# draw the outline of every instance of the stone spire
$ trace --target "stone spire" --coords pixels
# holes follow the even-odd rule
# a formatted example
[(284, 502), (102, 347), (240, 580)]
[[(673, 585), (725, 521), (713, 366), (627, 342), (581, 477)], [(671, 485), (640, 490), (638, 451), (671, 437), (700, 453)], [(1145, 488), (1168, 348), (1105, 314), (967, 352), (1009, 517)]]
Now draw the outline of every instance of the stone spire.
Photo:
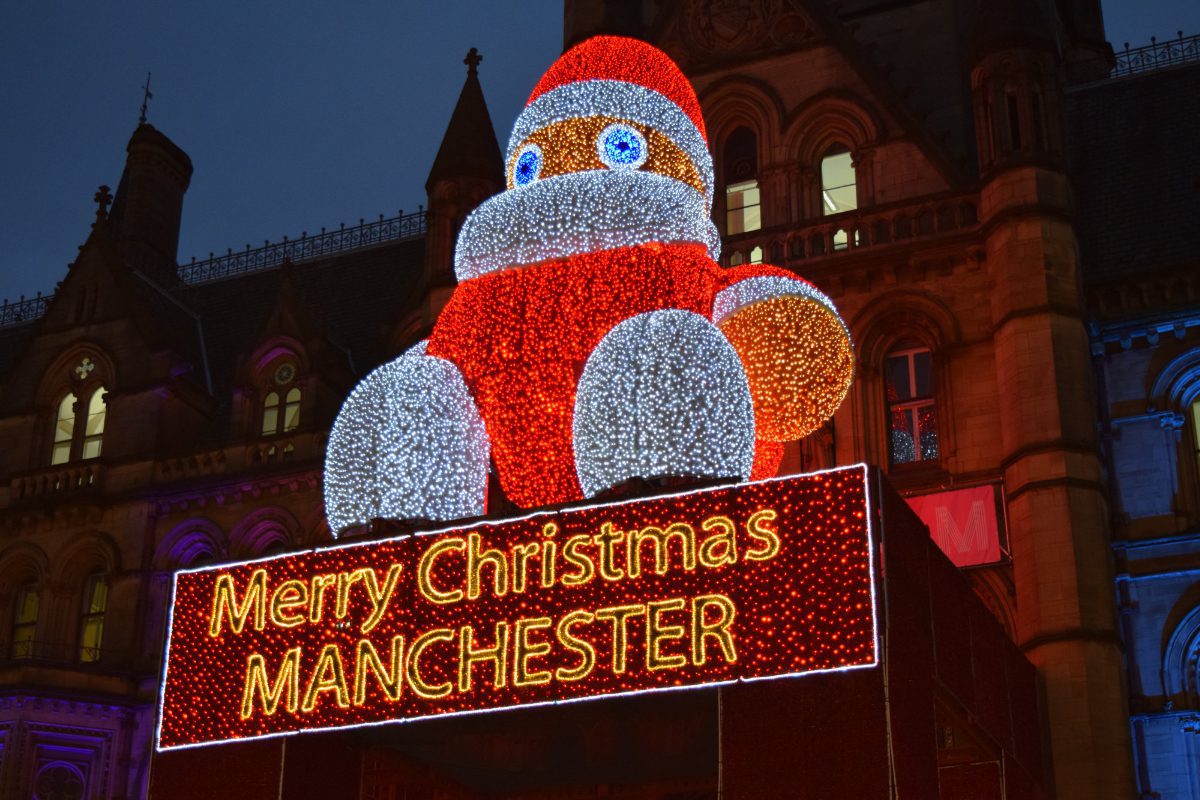
[(466, 79), (426, 182), (428, 201), (428, 231), (426, 245), (426, 274), (431, 286), (453, 286), (453, 248), (456, 235), (465, 217), (486, 198), (504, 189), (503, 160), (478, 77), (478, 67), (483, 57), (472, 47), (463, 62), (468, 66)]
[(151, 275), (166, 286), (177, 280), (175, 272), (184, 196), (190, 183), (193, 167), (188, 155), (166, 136), (148, 123), (140, 122), (127, 144), (127, 160), (116, 191), (109, 217), (114, 240), (120, 253), (130, 265)]

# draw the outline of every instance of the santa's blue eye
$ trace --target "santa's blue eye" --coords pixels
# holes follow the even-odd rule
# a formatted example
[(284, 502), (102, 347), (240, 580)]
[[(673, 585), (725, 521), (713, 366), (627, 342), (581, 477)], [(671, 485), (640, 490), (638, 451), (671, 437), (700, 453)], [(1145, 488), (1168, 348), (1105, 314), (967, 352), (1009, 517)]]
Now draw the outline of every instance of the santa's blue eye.
[(601, 162), (612, 169), (637, 169), (645, 163), (648, 155), (648, 149), (646, 140), (643, 134), (628, 124), (616, 123), (605, 128), (597, 139), (597, 151)]
[(539, 177), (543, 162), (541, 150), (536, 144), (528, 144), (519, 153), (514, 168), (513, 181), (516, 186), (523, 186), (533, 182)]

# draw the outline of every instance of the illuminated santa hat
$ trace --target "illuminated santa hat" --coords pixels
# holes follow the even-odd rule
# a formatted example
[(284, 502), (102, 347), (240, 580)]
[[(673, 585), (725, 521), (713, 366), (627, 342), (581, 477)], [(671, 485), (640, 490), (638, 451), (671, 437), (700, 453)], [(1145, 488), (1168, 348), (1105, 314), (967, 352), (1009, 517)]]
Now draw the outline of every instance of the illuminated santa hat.
[(713, 194), (713, 169), (700, 104), (689, 81), (666, 53), (640, 40), (613, 36), (597, 36), (583, 42), (564, 53), (546, 72), (532, 92), (525, 108), (516, 121), (508, 147), (506, 162), (511, 173), (517, 155), (532, 134), (553, 124), (588, 117), (607, 117), (651, 129), (664, 136), (687, 158), (709, 205)]

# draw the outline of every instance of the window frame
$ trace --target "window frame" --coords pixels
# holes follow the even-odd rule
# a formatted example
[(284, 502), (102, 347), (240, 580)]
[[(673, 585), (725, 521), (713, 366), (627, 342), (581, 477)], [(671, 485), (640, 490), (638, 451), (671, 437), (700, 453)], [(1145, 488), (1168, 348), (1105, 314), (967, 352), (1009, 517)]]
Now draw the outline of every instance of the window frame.
[[(825, 148), (816, 166), (818, 180), (821, 217), (828, 217), (859, 210), (862, 204), (859, 189), (860, 184), (857, 161), (853, 149), (841, 142), (834, 142)], [(850, 171), (854, 178), (854, 182), (835, 186), (826, 186), (825, 163), (842, 156), (848, 156), (850, 163)], [(830, 207), (835, 205), (830, 192), (846, 189), (852, 186), (854, 190), (854, 203), (852, 207), (844, 208)], [(845, 245), (839, 248), (835, 242), (835, 249), (844, 249)]]
[[(81, 663), (96, 663), (101, 660), (103, 651), (103, 639), (105, 618), (108, 610), (111, 587), (110, 575), (107, 571), (95, 570), (84, 577), (81, 598), (78, 634), (77, 660)], [(93, 603), (97, 592), (102, 586), (100, 610), (93, 609)], [(89, 643), (89, 633), (94, 622), (96, 631), (94, 643)]]
[[(883, 384), (886, 440), (885, 445), (889, 469), (913, 469), (941, 464), (944, 453), (940, 405), (938, 395), (937, 365), (934, 349), (918, 341), (901, 340), (894, 343), (886, 350), (883, 360)], [(913, 437), (913, 459), (904, 461), (896, 460), (891, 434), (897, 429), (893, 421), (896, 413), (911, 412), (911, 427), (908, 431)], [(892, 401), (888, 396), (889, 378), (889, 364), (893, 358), (906, 357), (908, 378), (908, 399)], [(928, 408), (933, 421), (934, 451), (931, 456), (925, 456), (921, 438), (920, 414)], [(918, 384), (916, 355), (928, 354), (928, 393), (917, 394)]]
[[(305, 391), (301, 377), (300, 356), (293, 354), (275, 357), (260, 370), (258, 384), (261, 388), (261, 398), (257, 405), (257, 418), (256, 437), (264, 439), (293, 434), (299, 430), (304, 417), (303, 412)], [(282, 382), (275, 380), (279, 369), (288, 364), (293, 368), (290, 378)]]
[[(762, 184), (759, 180), (759, 136), (754, 127), (746, 124), (739, 124), (728, 134), (721, 149), (722, 196), (724, 203), (724, 236), (736, 236), (763, 230)], [(735, 197), (740, 204), (736, 207), (731, 204)], [(752, 194), (754, 202), (745, 202)]]
[[(9, 658), (16, 660), (33, 659), (41, 613), (41, 588), (37, 580), (28, 580), (17, 587), (13, 595), (14, 602), (9, 632)], [(25, 601), (31, 595), (35, 601), (32, 619), (24, 619)], [(26, 638), (18, 632), (28, 631), (30, 635)], [(24, 644), (24, 652), (19, 652)]]
[[(49, 440), (50, 453), (46, 463), (52, 467), (60, 467), (81, 462), (97, 460), (102, 457), (105, 434), (107, 425), (109, 389), (101, 378), (93, 378), (68, 389), (55, 406)], [(60, 435), (63, 428), (64, 406), (68, 399), (72, 399), (69, 438)]]

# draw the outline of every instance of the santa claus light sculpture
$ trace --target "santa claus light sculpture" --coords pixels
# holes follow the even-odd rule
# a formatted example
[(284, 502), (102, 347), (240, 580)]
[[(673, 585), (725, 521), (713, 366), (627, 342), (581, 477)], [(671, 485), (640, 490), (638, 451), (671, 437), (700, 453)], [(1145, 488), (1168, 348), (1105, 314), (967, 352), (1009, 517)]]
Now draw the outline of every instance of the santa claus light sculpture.
[(368, 375), (346, 400), (329, 437), (325, 479), (326, 512), (333, 532), (377, 518), (446, 520), (483, 514), (491, 462), (507, 498), (527, 509), (590, 497), (633, 477), (759, 478), (776, 474), (784, 443), (809, 435), (834, 413), (851, 385), (853, 358), (848, 331), (828, 297), (786, 270), (763, 265), (721, 268), (719, 235), (712, 221), (713, 167), (698, 99), (682, 72), (665, 54), (640, 40), (603, 36), (587, 40), (559, 58), (536, 86), (512, 133), (506, 157), (507, 190), (483, 203), (465, 221), (454, 253), (458, 286), (426, 341)]

